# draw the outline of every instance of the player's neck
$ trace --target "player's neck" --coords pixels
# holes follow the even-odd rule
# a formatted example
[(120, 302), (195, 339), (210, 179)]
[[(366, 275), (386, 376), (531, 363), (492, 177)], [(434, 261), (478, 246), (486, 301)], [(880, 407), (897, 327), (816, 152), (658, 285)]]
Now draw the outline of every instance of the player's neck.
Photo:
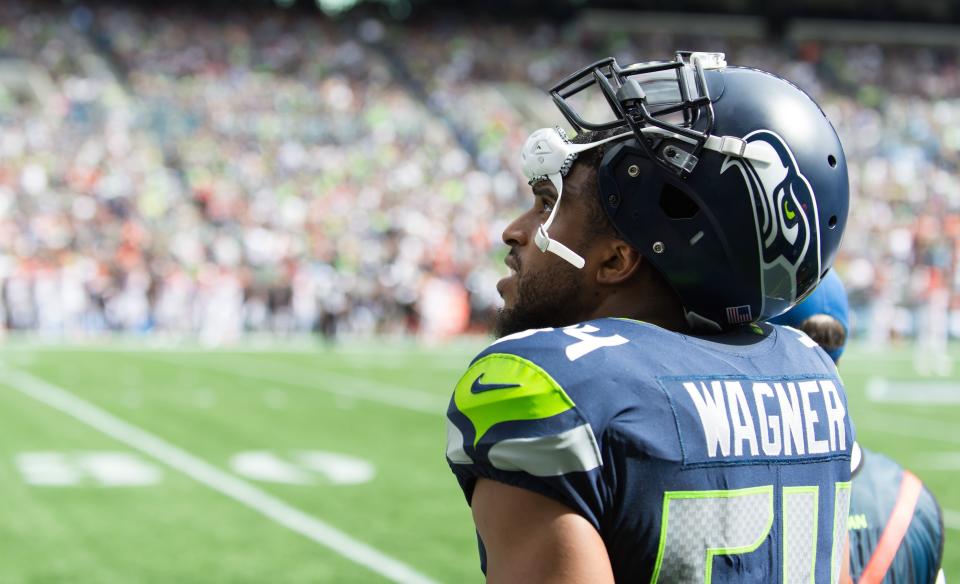
[(589, 319), (606, 318), (628, 318), (645, 322), (672, 331), (683, 332), (689, 329), (682, 306), (672, 290), (647, 286), (642, 287), (622, 287), (608, 292), (593, 311)]

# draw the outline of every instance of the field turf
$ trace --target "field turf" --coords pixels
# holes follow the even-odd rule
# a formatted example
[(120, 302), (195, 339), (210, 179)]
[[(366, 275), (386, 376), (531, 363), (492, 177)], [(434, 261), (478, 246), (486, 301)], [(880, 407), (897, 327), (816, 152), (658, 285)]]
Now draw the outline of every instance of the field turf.
[[(444, 413), (451, 388), (484, 339), (466, 339), (434, 347), (399, 341), (349, 343), (328, 347), (308, 341), (245, 345), (231, 349), (207, 350), (195, 346), (159, 347), (141, 341), (64, 345), (8, 339), (0, 350), (0, 583), (262, 582), (480, 582), (476, 543), (468, 508), (444, 460)], [(945, 566), (948, 578), (960, 576), (960, 492), (952, 483), (960, 469), (960, 351), (955, 351), (956, 373), (942, 377), (919, 375), (911, 348), (872, 351), (853, 345), (840, 363), (861, 444), (888, 454), (916, 472), (942, 502), (948, 527)]]

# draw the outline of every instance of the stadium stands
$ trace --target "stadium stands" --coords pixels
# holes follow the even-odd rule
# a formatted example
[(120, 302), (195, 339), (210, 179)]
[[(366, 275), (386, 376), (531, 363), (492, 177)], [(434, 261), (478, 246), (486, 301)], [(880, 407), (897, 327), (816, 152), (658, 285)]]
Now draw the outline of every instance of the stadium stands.
[(667, 57), (675, 46), (727, 51), (729, 62), (778, 71), (815, 96), (837, 127), (847, 151), (853, 194), (851, 218), (838, 268), (848, 285), (858, 328), (876, 340), (915, 335), (932, 322), (960, 337), (960, 56), (956, 47), (918, 48), (812, 43), (777, 45), (709, 38), (610, 35), (545, 24), (395, 24), (327, 20), (279, 11), (231, 13), (217, 19), (181, 12), (160, 15), (135, 7), (45, 7), (11, 1), (0, 8), (0, 318), (7, 329), (86, 335), (116, 330), (197, 336), (209, 343), (230, 342), (247, 330), (446, 334), (481, 328), (498, 301), (492, 283), (502, 270), (501, 219), (527, 199), (515, 158), (521, 142), (533, 127), (558, 122), (541, 91), (565, 71), (611, 53), (624, 60)]

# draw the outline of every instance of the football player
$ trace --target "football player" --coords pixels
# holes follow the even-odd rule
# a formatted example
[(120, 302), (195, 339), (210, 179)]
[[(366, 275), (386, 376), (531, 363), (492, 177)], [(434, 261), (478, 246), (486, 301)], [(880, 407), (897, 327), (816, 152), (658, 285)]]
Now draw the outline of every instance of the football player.
[[(447, 459), (473, 511), (484, 571), (489, 582), (776, 582), (831, 583), (839, 577), (847, 526), (853, 430), (834, 363), (804, 333), (762, 322), (786, 310), (814, 289), (831, 265), (840, 243), (848, 211), (848, 180), (843, 150), (832, 125), (811, 98), (787, 81), (756, 69), (727, 66), (721, 53), (682, 53), (673, 60), (621, 66), (613, 59), (602, 60), (563, 80), (550, 93), (577, 136), (572, 140), (553, 127), (533, 132), (522, 149), (522, 168), (532, 187), (531, 207), (503, 230), (511, 275), (496, 284), (505, 302), (496, 324), (497, 340), (474, 359), (456, 386), (448, 410)], [(576, 103), (588, 93), (597, 91), (611, 115), (588, 120)]]
[[(942, 512), (935, 498), (917, 477), (884, 455), (862, 448), (855, 458), (854, 479), (851, 495), (849, 529), (849, 578), (842, 581), (869, 584), (928, 584), (946, 581), (941, 568), (944, 538)], [(849, 323), (847, 294), (839, 278), (832, 270), (808, 298), (786, 313), (770, 321), (800, 329), (820, 344), (836, 363), (840, 360), (848, 337)]]

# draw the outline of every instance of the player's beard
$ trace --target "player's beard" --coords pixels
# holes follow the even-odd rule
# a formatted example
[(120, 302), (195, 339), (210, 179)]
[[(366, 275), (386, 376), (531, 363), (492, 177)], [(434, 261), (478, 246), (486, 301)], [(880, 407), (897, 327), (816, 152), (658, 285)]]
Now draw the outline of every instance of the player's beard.
[(494, 337), (499, 338), (529, 329), (566, 326), (580, 322), (586, 313), (579, 270), (564, 261), (560, 261), (548, 270), (518, 275), (516, 300), (512, 307), (498, 310), (493, 327)]

